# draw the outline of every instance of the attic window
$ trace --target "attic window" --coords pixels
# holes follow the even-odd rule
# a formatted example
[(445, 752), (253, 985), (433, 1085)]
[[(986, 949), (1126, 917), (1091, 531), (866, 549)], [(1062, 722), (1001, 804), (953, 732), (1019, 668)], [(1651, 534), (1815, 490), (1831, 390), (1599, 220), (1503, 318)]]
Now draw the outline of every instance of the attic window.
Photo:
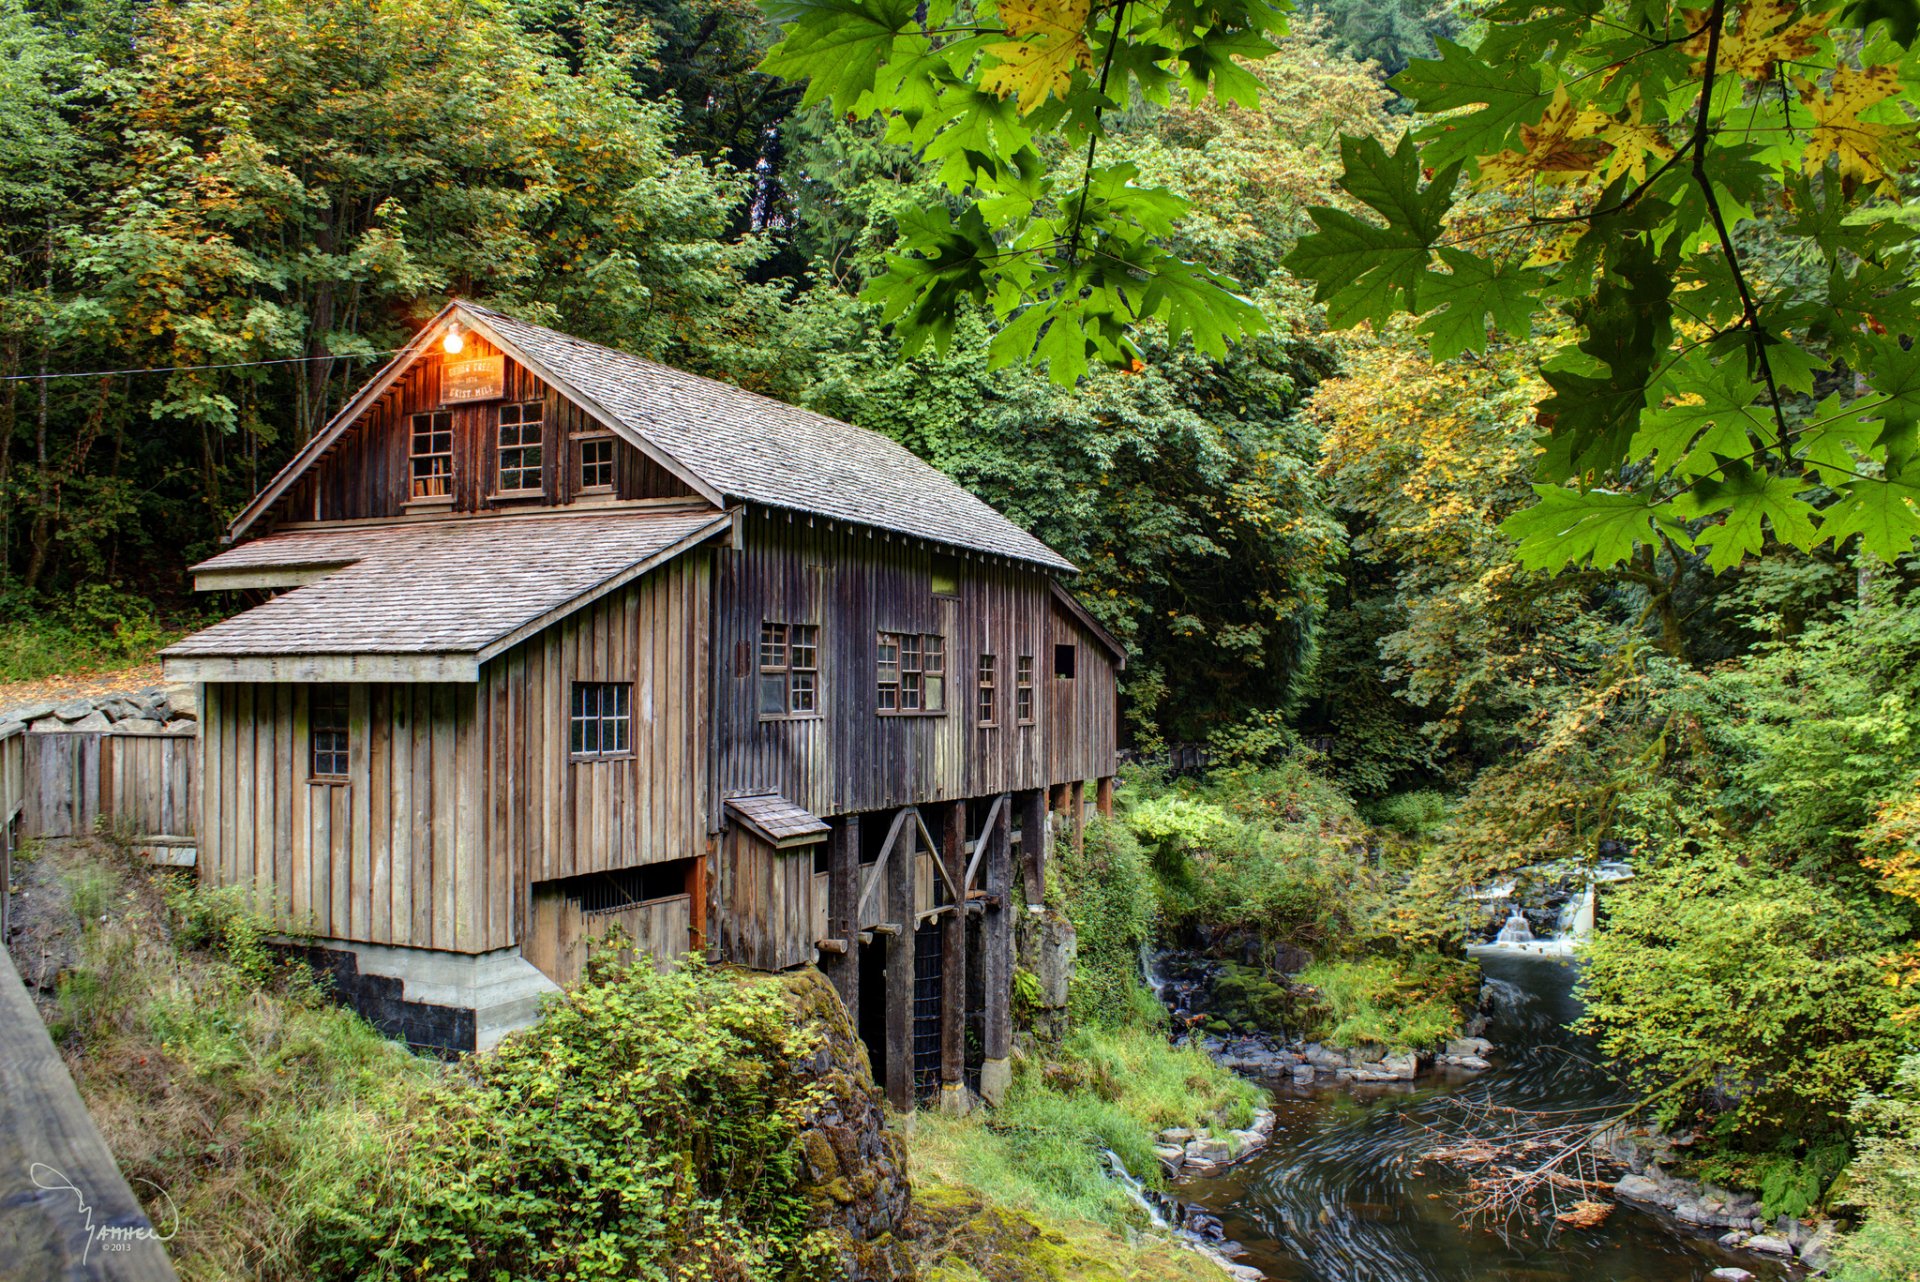
[(610, 435), (577, 438), (578, 476), (578, 492), (609, 492), (614, 486), (615, 446), (614, 437)]
[(931, 590), (934, 595), (954, 596), (959, 594), (960, 562), (958, 558), (950, 555), (936, 554), (932, 557)]
[(412, 414), (410, 422), (410, 499), (452, 498), (452, 413), (447, 411)]
[(542, 449), (543, 403), (537, 401), (499, 406), (498, 413), (498, 493), (504, 495), (542, 492)]
[(1070, 680), (1076, 678), (1077, 660), (1077, 646), (1072, 644), (1055, 644), (1054, 674), (1056, 678)]

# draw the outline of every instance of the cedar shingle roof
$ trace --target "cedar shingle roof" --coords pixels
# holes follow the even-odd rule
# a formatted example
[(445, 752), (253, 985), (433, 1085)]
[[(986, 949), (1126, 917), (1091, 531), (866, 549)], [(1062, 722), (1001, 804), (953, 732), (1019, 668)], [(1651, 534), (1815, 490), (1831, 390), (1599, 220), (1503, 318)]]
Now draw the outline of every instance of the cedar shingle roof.
[(341, 565), (335, 572), (183, 639), (161, 653), (176, 658), (335, 654), (344, 655), (481, 654), (527, 625), (655, 559), (726, 529), (730, 520), (711, 509), (454, 520), (384, 526), (290, 531), (238, 545), (194, 567), (194, 572)]
[(830, 830), (829, 825), (804, 808), (779, 794), (729, 798), (724, 805), (728, 813), (775, 847), (811, 844), (824, 840)]
[(681, 371), (463, 302), (458, 304), (528, 356), (592, 399), (631, 430), (725, 495), (752, 503), (827, 516), (963, 548), (1005, 556), (1069, 573), (1076, 567), (959, 484), (886, 436), (725, 384)]

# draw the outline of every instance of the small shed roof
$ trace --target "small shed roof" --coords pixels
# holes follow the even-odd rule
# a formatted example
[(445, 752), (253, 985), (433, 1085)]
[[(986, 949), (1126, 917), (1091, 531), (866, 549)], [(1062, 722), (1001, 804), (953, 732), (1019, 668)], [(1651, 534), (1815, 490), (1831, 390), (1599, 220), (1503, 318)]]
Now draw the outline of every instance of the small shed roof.
[[(336, 665), (335, 675), (365, 679), (476, 679), (480, 663), (578, 608), (731, 526), (729, 516), (681, 508), (660, 511), (461, 520), (291, 531), (238, 545), (194, 567), (196, 573), (268, 568), (339, 566), (324, 576), (177, 642), (161, 653), (173, 672), (214, 674), (204, 661), (326, 656), (342, 660), (433, 656), (438, 666), (368, 663)], [(258, 666), (257, 679), (299, 679), (301, 672)], [(326, 671), (315, 667), (308, 679), (325, 679)]]
[(829, 825), (806, 809), (779, 794), (729, 798), (725, 804), (726, 812), (762, 839), (778, 848), (815, 844), (825, 839), (830, 830)]

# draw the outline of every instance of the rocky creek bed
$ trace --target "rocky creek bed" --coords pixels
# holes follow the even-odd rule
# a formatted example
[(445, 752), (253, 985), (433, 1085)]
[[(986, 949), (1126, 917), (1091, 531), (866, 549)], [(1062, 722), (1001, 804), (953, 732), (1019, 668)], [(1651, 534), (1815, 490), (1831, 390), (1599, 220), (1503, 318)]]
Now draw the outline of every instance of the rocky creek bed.
[[(1218, 1135), (1163, 1134), (1159, 1155), (1174, 1184), (1172, 1224), (1192, 1228), (1230, 1262), (1237, 1276), (1321, 1282), (1465, 1282), (1472, 1280), (1639, 1282), (1797, 1278), (1822, 1264), (1830, 1231), (1784, 1217), (1768, 1221), (1754, 1198), (1674, 1176), (1674, 1141), (1646, 1130), (1615, 1128), (1594, 1145), (1595, 1170), (1614, 1185), (1611, 1209), (1590, 1225), (1502, 1236), (1461, 1225), (1454, 1214), (1461, 1176), (1430, 1157), (1435, 1134), (1463, 1104), (1542, 1111), (1603, 1105), (1626, 1098), (1567, 1027), (1579, 1015), (1571, 965), (1545, 957), (1494, 955), (1483, 958), (1489, 1001), (1473, 1032), (1433, 1058), (1357, 1053), (1265, 1036), (1190, 1034), (1223, 1063), (1260, 1081), (1273, 1092), (1273, 1106), (1249, 1132)], [(1204, 967), (1174, 965), (1156, 984), (1180, 1023), (1204, 1028), (1194, 1009), (1206, 1001)]]

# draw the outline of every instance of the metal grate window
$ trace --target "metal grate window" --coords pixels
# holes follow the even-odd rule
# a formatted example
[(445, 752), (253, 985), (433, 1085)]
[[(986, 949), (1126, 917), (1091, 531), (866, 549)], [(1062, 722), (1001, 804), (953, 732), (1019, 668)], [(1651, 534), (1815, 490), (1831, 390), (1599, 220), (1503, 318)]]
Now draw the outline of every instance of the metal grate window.
[(810, 716), (818, 711), (819, 691), (818, 626), (811, 624), (789, 624), (763, 621), (760, 636), (758, 710), (763, 717)]
[(1034, 671), (1033, 656), (1021, 655), (1016, 658), (1016, 719), (1021, 724), (1032, 724), (1034, 720)]
[(615, 442), (612, 436), (582, 438), (578, 443), (579, 465), (579, 489), (583, 491), (611, 490), (614, 486)]
[(583, 760), (627, 755), (630, 749), (630, 704), (631, 686), (627, 683), (580, 683), (573, 684), (570, 722), (572, 755)]
[(498, 492), (503, 494), (537, 492), (542, 489), (542, 438), (544, 406), (538, 401), (500, 406), (498, 412)]
[(918, 926), (914, 933), (913, 1026), (912, 1038), (914, 1087), (916, 1095), (924, 1097), (939, 1091), (942, 1055), (943, 942), (941, 922), (937, 919)]
[(977, 722), (983, 726), (994, 726), (997, 721), (996, 657), (983, 652), (977, 659)]
[(448, 497), (452, 495), (453, 432), (451, 411), (413, 414), (410, 419), (410, 497), (414, 499)]
[(342, 686), (322, 685), (312, 689), (309, 699), (310, 772), (314, 779), (345, 780), (349, 772), (349, 720), (347, 692)]
[(879, 633), (877, 654), (877, 709), (884, 713), (938, 713), (944, 711), (945, 654), (943, 637), (937, 634)]

